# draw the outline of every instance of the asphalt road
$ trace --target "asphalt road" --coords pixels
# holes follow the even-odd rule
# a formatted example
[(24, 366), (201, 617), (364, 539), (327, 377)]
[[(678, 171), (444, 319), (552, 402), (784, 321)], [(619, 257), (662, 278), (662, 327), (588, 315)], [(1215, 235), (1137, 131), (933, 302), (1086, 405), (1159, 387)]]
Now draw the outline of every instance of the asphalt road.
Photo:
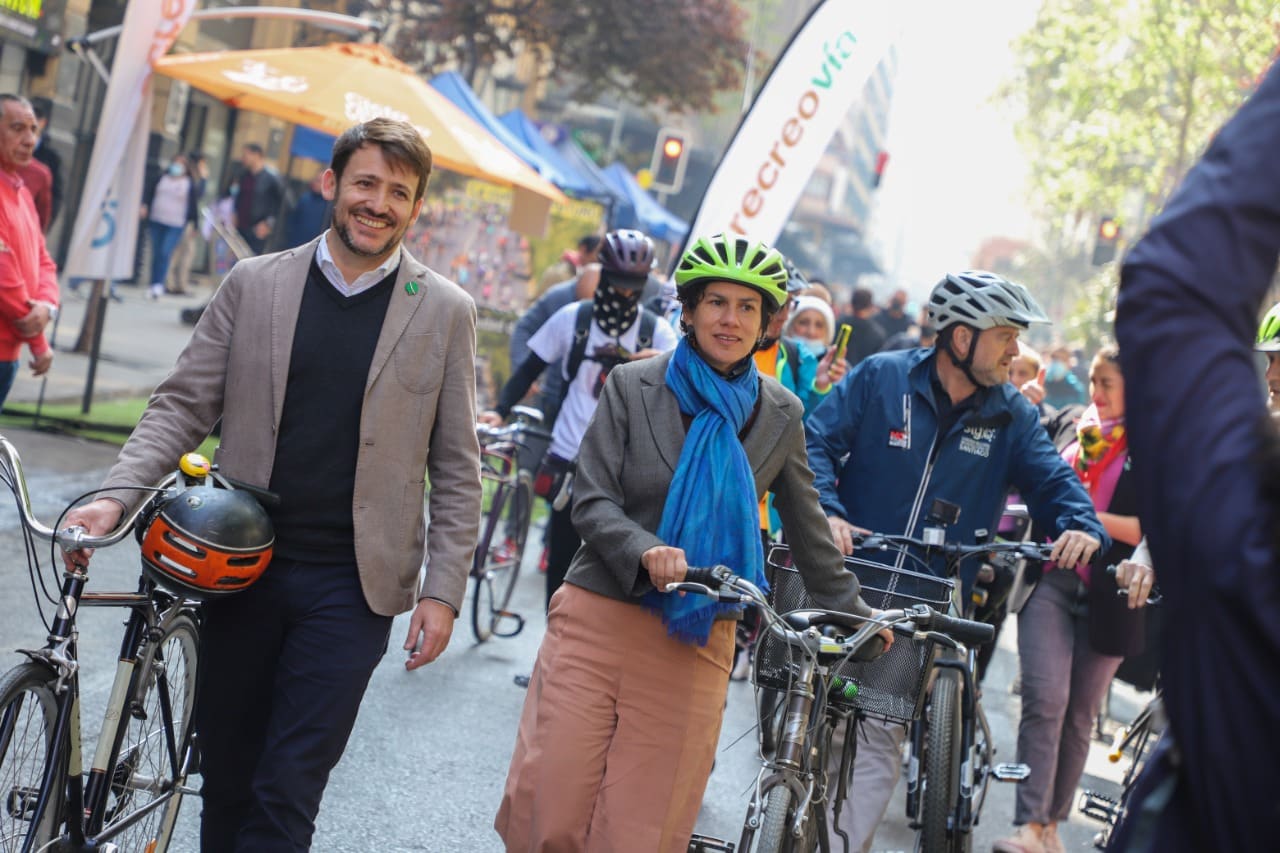
[[(521, 636), (475, 645), (464, 611), (448, 650), (435, 664), (411, 674), (403, 670), (404, 617), (396, 621), (390, 650), (374, 676), (346, 755), (334, 772), (319, 816), (314, 851), (498, 851), (502, 848), (490, 825), (500, 797), (524, 692), (512, 683), (513, 676), (530, 670), (542, 631), (542, 577), (527, 563), (513, 605), (529, 619)], [(736, 841), (757, 769), (750, 685), (735, 681), (730, 688), (716, 767), (709, 784), (698, 825), (699, 832)], [(115, 455), (111, 448), (89, 442), (11, 430), (9, 435), (23, 455), (37, 516), (51, 522), (68, 501), (97, 484)], [(34, 607), (15, 510), (0, 510), (0, 585), (0, 651), (41, 644), (45, 633)], [(87, 608), (80, 615), (85, 731), (95, 731), (113, 669), (123, 619), (119, 613)], [(1013, 760), (1018, 702), (1006, 691), (1016, 665), (1011, 632), (1005, 632), (984, 696), (1001, 760)], [(138, 569), (136, 546), (129, 540), (94, 557), (90, 589), (133, 589)], [(996, 784), (992, 788), (973, 849), (984, 850), (1009, 831), (1014, 787)], [(875, 850), (914, 850), (914, 834), (905, 826), (900, 786), (875, 843)], [(192, 797), (184, 804), (175, 851), (196, 851), (199, 800)], [(1069, 850), (1087, 850), (1095, 827), (1090, 820), (1075, 816), (1062, 832)], [(1102, 746), (1095, 745), (1088, 772), (1114, 780), (1119, 771), (1105, 762)], [(1114, 714), (1121, 719), (1137, 711), (1134, 695), (1118, 690)], [(46, 548), (41, 549), (46, 575), (55, 584)]]

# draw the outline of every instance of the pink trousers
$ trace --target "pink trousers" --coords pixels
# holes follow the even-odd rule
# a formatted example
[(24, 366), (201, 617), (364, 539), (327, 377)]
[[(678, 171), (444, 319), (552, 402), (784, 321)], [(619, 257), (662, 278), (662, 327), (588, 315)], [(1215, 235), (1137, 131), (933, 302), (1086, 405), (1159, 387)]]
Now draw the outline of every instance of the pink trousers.
[(562, 853), (685, 853), (714, 761), (734, 647), (734, 621), (716, 621), (706, 647), (683, 643), (668, 636), (660, 617), (632, 603), (617, 601), (566, 583), (551, 600), (547, 628), (532, 675), (519, 726), (515, 748), (495, 826), (508, 851)]

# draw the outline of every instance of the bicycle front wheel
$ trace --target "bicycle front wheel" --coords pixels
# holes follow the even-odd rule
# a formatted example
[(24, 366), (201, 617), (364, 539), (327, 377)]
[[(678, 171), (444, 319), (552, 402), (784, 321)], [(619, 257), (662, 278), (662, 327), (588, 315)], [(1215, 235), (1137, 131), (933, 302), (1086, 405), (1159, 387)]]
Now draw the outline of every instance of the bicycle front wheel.
[(788, 848), (783, 846), (788, 836), (789, 828), (792, 821), (792, 792), (786, 784), (778, 784), (766, 793), (763, 809), (763, 818), (758, 842), (755, 847), (755, 853), (781, 853)]
[[(159, 853), (167, 850), (179, 810), (191, 758), (191, 724), (194, 708), (198, 655), (198, 628), (193, 618), (184, 614), (177, 616), (157, 642), (146, 642), (140, 651), (122, 727), (123, 734), (112, 776), (106, 823), (100, 837), (114, 841), (122, 850), (142, 850)], [(111, 830), (150, 806), (150, 810), (137, 821), (114, 834)]]
[[(4, 798), (0, 812), (0, 851), (20, 851), (29, 835), (33, 835), (34, 843), (30, 849), (40, 849), (57, 836), (61, 822), (66, 767), (60, 767), (38, 826), (34, 824), (44, 772), (52, 755), (57, 711), (57, 700), (51, 688), (52, 674), (44, 666), (31, 662), (19, 665), (0, 678), (0, 797)], [(68, 757), (64, 752), (56, 758), (64, 763)]]
[(926, 746), (921, 845), (921, 853), (948, 853), (960, 849), (959, 845), (953, 846), (948, 836), (948, 821), (955, 809), (960, 769), (961, 721), (959, 706), (960, 674), (952, 670), (943, 670), (938, 673), (931, 691)]
[(515, 485), (499, 485), (488, 502), (489, 510), (485, 518), (474, 560), (473, 574), (477, 580), (472, 600), (472, 626), (477, 642), (485, 642), (496, 633), (500, 635), (519, 633), (520, 620), (512, 619), (517, 627), (504, 632), (500, 626), (507, 615), (523, 555), (531, 520), (532, 500), (532, 485), (529, 473), (521, 470)]

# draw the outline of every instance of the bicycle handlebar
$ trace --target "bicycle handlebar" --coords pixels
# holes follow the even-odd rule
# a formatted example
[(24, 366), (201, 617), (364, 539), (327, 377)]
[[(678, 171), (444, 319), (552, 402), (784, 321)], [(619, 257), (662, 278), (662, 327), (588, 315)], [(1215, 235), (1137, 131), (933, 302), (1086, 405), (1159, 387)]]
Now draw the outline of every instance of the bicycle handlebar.
[[(973, 645), (991, 641), (994, 636), (994, 625), (949, 616), (921, 603), (906, 609), (881, 611), (877, 616), (863, 617), (845, 614), (863, 623), (855, 635), (837, 646), (828, 639), (832, 647), (823, 650), (854, 654), (883, 628), (889, 627), (911, 633), (932, 636), (942, 635), (950, 641)], [(666, 592), (681, 591), (706, 595), (724, 603), (752, 603), (758, 605), (773, 630), (779, 633), (790, 643), (804, 645), (803, 634), (787, 625), (782, 615), (775, 610), (758, 587), (735, 574), (724, 565), (708, 567), (688, 567), (685, 581), (666, 585)]]
[(855, 546), (868, 550), (887, 550), (891, 548), (901, 549), (910, 546), (928, 550), (945, 556), (954, 557), (961, 561), (978, 554), (1011, 553), (1026, 558), (1044, 561), (1049, 560), (1053, 549), (1052, 543), (1013, 541), (997, 541), (971, 545), (949, 542), (931, 542), (921, 538), (898, 534), (871, 533), (854, 537)]

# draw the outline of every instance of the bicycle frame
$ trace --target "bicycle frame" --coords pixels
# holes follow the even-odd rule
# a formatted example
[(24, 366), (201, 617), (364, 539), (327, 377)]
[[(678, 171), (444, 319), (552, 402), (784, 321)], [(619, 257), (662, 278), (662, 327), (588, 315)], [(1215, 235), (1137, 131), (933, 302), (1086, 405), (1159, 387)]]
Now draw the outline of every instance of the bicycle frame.
[[(36, 809), (30, 822), (34, 833), (50, 804), (59, 800), (66, 804), (67, 837), (75, 850), (96, 849), (169, 801), (175, 790), (162, 793), (103, 832), (113, 771), (123, 735), (121, 724), (135, 697), (131, 696), (139, 653), (147, 639), (155, 641), (179, 614), (190, 611), (190, 605), (176, 599), (163, 610), (157, 610), (155, 594), (142, 591), (135, 593), (86, 593), (87, 572), (78, 568), (65, 571), (61, 591), (61, 601), (45, 647), (38, 650), (18, 650), (30, 659), (48, 667), (57, 678), (54, 688), (57, 700), (53, 742), (43, 774)], [(78, 633), (72, 618), (79, 606), (129, 607), (130, 612), (92, 763), (86, 778), (83, 765), (80, 697), (76, 645)], [(177, 743), (167, 680), (161, 672), (160, 704), (170, 768), (178, 779), (186, 761), (187, 743)], [(56, 792), (64, 749), (68, 758), (65, 792)], [(29, 835), (22, 850), (29, 851), (34, 840)]]

